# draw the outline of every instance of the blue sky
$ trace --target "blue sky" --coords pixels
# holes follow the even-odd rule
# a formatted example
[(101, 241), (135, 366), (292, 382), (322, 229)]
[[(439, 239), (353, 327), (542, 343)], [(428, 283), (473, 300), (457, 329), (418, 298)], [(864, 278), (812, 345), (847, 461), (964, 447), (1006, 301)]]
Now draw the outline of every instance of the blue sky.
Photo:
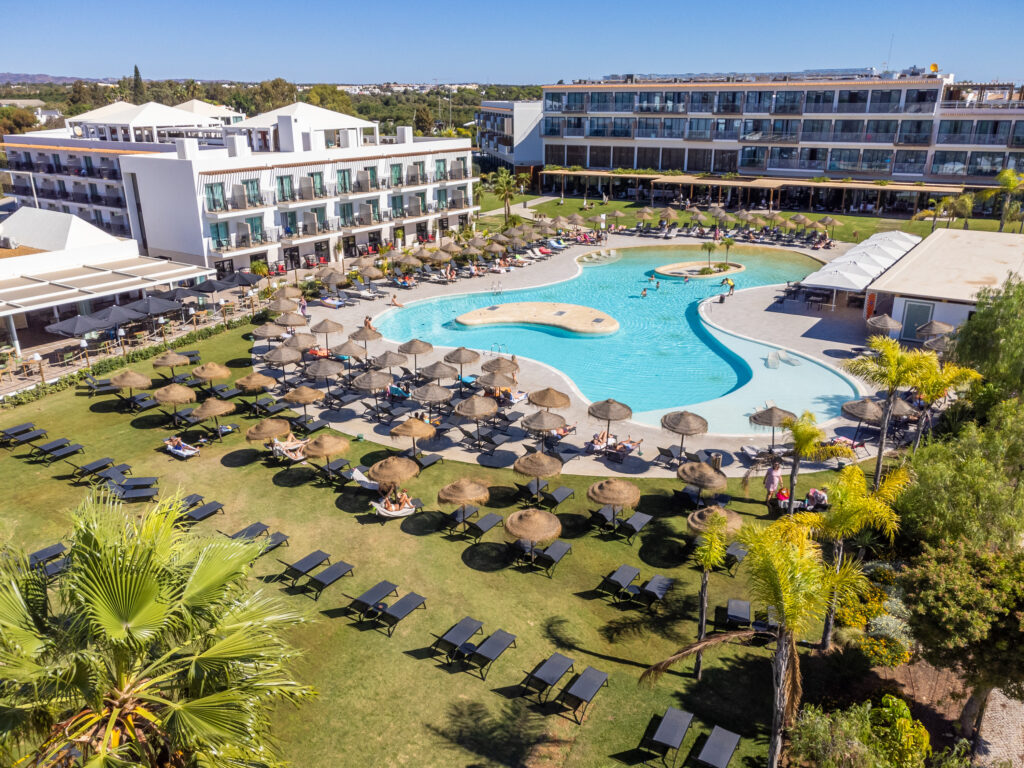
[(1024, 81), (1024, 60), (1017, 42), (1024, 18), (1024, 0), (843, 1), (816, 0), (646, 3), (623, 0), (483, 2), (382, 0), (247, 0), (179, 0), (174, 3), (49, 1), (11, 4), (4, 12), (4, 42), (0, 55), (0, 70), (96, 77), (128, 75), (137, 63), (144, 77), (257, 80), (279, 76), (302, 82), (461, 81), (543, 83), (614, 73), (667, 73), (786, 70), (832, 67), (883, 66), (892, 47), (890, 67), (936, 64), (961, 79)]

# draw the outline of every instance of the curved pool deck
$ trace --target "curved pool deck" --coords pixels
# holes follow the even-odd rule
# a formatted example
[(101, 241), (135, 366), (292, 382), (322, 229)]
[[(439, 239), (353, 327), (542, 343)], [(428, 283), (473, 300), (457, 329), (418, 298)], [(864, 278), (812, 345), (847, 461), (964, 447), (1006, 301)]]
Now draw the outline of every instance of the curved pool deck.
[(710, 279), (730, 277), (745, 271), (745, 267), (741, 264), (729, 262), (717, 262), (718, 264), (727, 263), (729, 268), (712, 274), (701, 274), (701, 270), (708, 266), (706, 261), (682, 261), (658, 267), (654, 270), (656, 274), (666, 278), (673, 279), (685, 278), (706, 280)]
[(474, 327), (508, 325), (525, 326), (533, 325), (544, 326), (582, 335), (595, 335), (616, 333), (620, 327), (619, 322), (609, 314), (586, 306), (554, 302), (515, 302), (504, 304), (497, 304), (470, 311), (456, 317), (455, 321), (460, 324)]

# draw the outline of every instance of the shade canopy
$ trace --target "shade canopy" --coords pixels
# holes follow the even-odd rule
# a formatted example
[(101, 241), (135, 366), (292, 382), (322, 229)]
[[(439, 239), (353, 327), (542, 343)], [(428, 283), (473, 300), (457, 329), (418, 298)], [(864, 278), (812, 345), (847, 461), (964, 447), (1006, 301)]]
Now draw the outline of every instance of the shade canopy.
[(306, 375), (316, 379), (327, 379), (341, 374), (344, 370), (343, 364), (339, 361), (327, 358), (321, 358), (308, 365), (305, 370)]
[(342, 332), (344, 328), (342, 324), (328, 318), (322, 320), (310, 327), (310, 332), (319, 334), (340, 333)]
[(503, 253), (506, 249), (504, 246), (498, 243), (489, 243), (483, 250), (490, 253)]
[(754, 413), (749, 417), (749, 422), (755, 425), (767, 427), (777, 427), (782, 426), (785, 421), (797, 418), (795, 414), (775, 406), (771, 406)]
[(323, 399), (325, 397), (325, 393), (319, 390), (303, 385), (289, 390), (282, 398), (285, 402), (302, 405), (308, 405)]
[(495, 400), (478, 396), (471, 396), (456, 405), (454, 409), (455, 413), (466, 418), (477, 420), (489, 418), (497, 412), (498, 406)]
[(307, 457), (320, 458), (326, 458), (340, 455), (344, 453), (348, 450), (350, 445), (347, 439), (339, 435), (331, 433), (325, 433), (311, 440), (306, 444), (304, 453)]
[(870, 398), (865, 397), (860, 399), (846, 402), (842, 404), (841, 410), (844, 416), (852, 420), (878, 423), (882, 420), (883, 411), (878, 402)]
[(378, 368), (390, 368), (396, 366), (400, 366), (406, 363), (408, 359), (406, 355), (389, 350), (383, 353), (372, 360), (372, 364)]
[(640, 498), (640, 489), (631, 482), (613, 477), (595, 483), (588, 488), (587, 495), (588, 499), (598, 504), (625, 507), (635, 507)]
[(105, 322), (86, 315), (77, 315), (66, 320), (51, 324), (46, 326), (45, 329), (48, 333), (72, 337), (79, 337), (95, 331), (104, 329), (110, 327)]
[(539, 452), (525, 454), (514, 462), (513, 467), (515, 472), (525, 476), (538, 478), (551, 477), (560, 474), (562, 467), (562, 462), (556, 457)]
[(916, 333), (920, 338), (937, 336), (949, 333), (954, 330), (954, 326), (943, 321), (932, 320), (917, 328)]
[(357, 376), (352, 379), (351, 386), (355, 389), (368, 392), (378, 391), (390, 386), (393, 380), (390, 374), (378, 370), (365, 372)]
[(702, 490), (716, 491), (725, 489), (727, 485), (727, 478), (725, 474), (706, 463), (700, 462), (688, 462), (681, 465), (677, 470), (677, 475), (679, 479)]
[(415, 439), (429, 439), (436, 434), (436, 428), (420, 419), (410, 418), (398, 424), (390, 430), (390, 435), (401, 437), (409, 437)]
[(375, 330), (365, 326), (362, 326), (349, 335), (349, 339), (363, 342), (374, 341), (382, 338), (382, 334)]
[(245, 436), (247, 441), (254, 442), (261, 442), (285, 435), (291, 432), (292, 427), (290, 423), (283, 419), (265, 419), (247, 430)]
[(482, 370), (494, 373), (511, 374), (519, 371), (519, 366), (517, 362), (513, 360), (499, 356), (486, 361), (481, 366)]
[(252, 331), (252, 335), (257, 338), (263, 339), (278, 338), (284, 335), (289, 330), (285, 327), (274, 323), (265, 323), (258, 326)]
[(418, 339), (413, 339), (404, 343), (398, 347), (398, 352), (407, 355), (420, 355), (429, 353), (434, 349), (433, 345), (425, 341)]
[(239, 379), (234, 382), (235, 386), (247, 392), (257, 391), (275, 386), (278, 382), (271, 377), (265, 375), (255, 371)]
[(903, 326), (900, 322), (891, 317), (887, 314), (883, 314), (874, 316), (868, 319), (866, 323), (870, 329), (887, 333), (895, 331), (897, 332), (901, 330)]
[(629, 406), (610, 398), (605, 400), (593, 403), (588, 408), (588, 414), (592, 417), (606, 421), (616, 421), (628, 419), (632, 416), (632, 411)]
[(401, 255), (393, 259), (392, 263), (398, 265), (407, 266), (415, 268), (422, 266), (422, 261), (418, 258), (409, 254), (401, 254)]
[(454, 366), (438, 361), (419, 369), (419, 375), (428, 380), (453, 379), (457, 378), (458, 373)]
[(358, 270), (359, 274), (366, 280), (378, 279), (384, 275), (383, 271), (375, 266), (368, 266), (370, 267), (365, 267)]
[(264, 361), (271, 364), (284, 365), (297, 363), (302, 360), (302, 353), (297, 349), (281, 345), (273, 348), (262, 357)]
[(528, 402), (539, 407), (546, 408), (565, 408), (570, 406), (570, 399), (568, 395), (555, 389), (549, 387), (528, 393)]
[(139, 389), (149, 388), (152, 384), (152, 380), (144, 375), (135, 371), (127, 370), (111, 377), (111, 383), (115, 386), (120, 388)]
[(395, 484), (400, 484), (413, 477), (419, 472), (419, 466), (412, 460), (398, 456), (391, 456), (376, 463), (368, 469), (367, 475), (378, 483)]
[(661, 420), (661, 424), (664, 429), (683, 436), (690, 436), (707, 433), (708, 429), (708, 423), (706, 419), (694, 413), (686, 411), (676, 411), (665, 414)]
[(105, 324), (101, 327), (108, 328), (134, 321), (147, 317), (144, 313), (135, 311), (119, 305), (114, 305), (89, 316), (94, 320)]
[(189, 358), (183, 355), (171, 351), (167, 351), (159, 355), (153, 359), (152, 364), (154, 368), (164, 368), (162, 367), (173, 368), (189, 364), (191, 362)]
[(303, 294), (301, 290), (293, 286), (283, 286), (275, 290), (272, 296), (275, 299), (284, 299), (301, 298)]
[(196, 393), (191, 389), (179, 384), (173, 383), (154, 390), (153, 395), (154, 399), (163, 404), (180, 405), (196, 401)]
[(561, 415), (545, 410), (540, 410), (525, 417), (521, 423), (527, 429), (534, 432), (549, 432), (554, 430), (563, 428), (567, 422)]
[(897, 398), (892, 403), (891, 415), (897, 418), (911, 418), (918, 417), (920, 414), (915, 408), (903, 399)]
[(742, 526), (743, 519), (737, 512), (718, 505), (712, 505), (694, 511), (688, 515), (687, 520), (688, 525), (693, 532), (699, 535), (706, 530), (711, 519), (717, 516), (725, 517), (725, 534), (730, 535), (737, 533)]
[(310, 349), (317, 345), (317, 339), (312, 333), (296, 332), (284, 341), (283, 346), (301, 351)]
[(923, 342), (922, 346), (927, 349), (940, 353), (946, 353), (952, 345), (952, 343), (949, 337), (943, 335), (930, 338)]
[(410, 392), (410, 396), (417, 401), (426, 404), (435, 404), (449, 401), (453, 395), (452, 391), (444, 387), (434, 384), (428, 384), (414, 389)]
[(349, 357), (365, 358), (367, 354), (365, 349), (357, 344), (356, 342), (350, 339), (337, 346), (331, 348), (330, 351), (333, 355)]
[(479, 353), (473, 350), (468, 349), (464, 347), (460, 347), (446, 354), (443, 358), (445, 362), (459, 365), (475, 363), (480, 357)]
[(193, 375), (198, 378), (204, 381), (211, 381), (227, 379), (231, 377), (231, 371), (225, 366), (216, 362), (209, 362), (193, 368)]
[(208, 279), (195, 285), (193, 289), (204, 294), (210, 294), (231, 289), (238, 286), (229, 280)]
[(306, 318), (302, 315), (290, 311), (289, 313), (285, 313), (276, 318), (274, 322), (279, 325), (285, 326), (291, 328), (305, 326), (307, 322)]
[(512, 512), (505, 520), (504, 525), (507, 535), (514, 538), (528, 541), (532, 543), (554, 540), (561, 534), (562, 528), (561, 523), (555, 515), (548, 511), (535, 508), (529, 508)]
[(235, 404), (231, 402), (214, 398), (208, 398), (190, 414), (195, 418), (202, 420), (219, 417), (234, 412), (236, 408)]
[(179, 302), (151, 295), (125, 305), (124, 306), (128, 309), (140, 312), (148, 316), (154, 316), (181, 310), (182, 306)]
[(483, 504), (489, 501), (490, 497), (489, 488), (485, 483), (469, 478), (462, 478), (445, 486), (438, 492), (438, 501), (441, 503), (458, 505), (469, 504)]
[(290, 299), (274, 299), (268, 303), (267, 308), (270, 311), (276, 313), (284, 313), (295, 312), (298, 308), (298, 304)]
[(199, 298), (204, 296), (204, 294), (193, 289), (181, 287), (176, 288), (150, 295), (157, 295), (161, 298), (174, 301), (182, 301), (189, 298)]

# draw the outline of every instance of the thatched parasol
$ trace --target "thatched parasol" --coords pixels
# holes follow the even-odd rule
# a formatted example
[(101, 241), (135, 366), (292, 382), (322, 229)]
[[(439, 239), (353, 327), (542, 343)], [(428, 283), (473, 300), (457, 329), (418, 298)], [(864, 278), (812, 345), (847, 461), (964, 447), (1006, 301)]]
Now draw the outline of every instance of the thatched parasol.
[(588, 413), (591, 417), (607, 422), (606, 431), (610, 433), (610, 425), (612, 421), (618, 421), (631, 418), (632, 414), (630, 407), (611, 398), (605, 400), (593, 403), (588, 408)]
[(478, 235), (477, 235), (468, 241), (468, 245), (479, 249), (484, 247), (487, 243), (486, 239)]
[(507, 374), (508, 375), (519, 371), (519, 366), (516, 361), (506, 358), (498, 356), (484, 362), (481, 367), (486, 372)]
[(555, 409), (569, 407), (570, 403), (570, 399), (568, 395), (555, 389), (549, 387), (528, 394), (528, 401), (532, 404), (546, 409), (557, 408)]
[(394, 427), (390, 431), (391, 436), (400, 436), (411, 437), (413, 452), (415, 454), (417, 450), (416, 440), (421, 439), (431, 439), (436, 433), (436, 428), (420, 419), (410, 418)]
[(179, 384), (173, 383), (157, 389), (153, 393), (153, 398), (162, 404), (170, 404), (174, 406), (174, 413), (176, 413), (177, 406), (196, 401), (196, 393), (191, 389)]
[(419, 466), (411, 460), (400, 456), (391, 456), (380, 461), (371, 466), (367, 472), (367, 476), (381, 484), (399, 485), (419, 473)]
[(412, 390), (410, 396), (417, 401), (426, 404), (435, 404), (449, 401), (453, 395), (452, 391), (444, 387), (434, 384), (428, 384)]
[(742, 526), (743, 521), (741, 516), (734, 511), (721, 506), (713, 505), (696, 510), (688, 515), (687, 522), (692, 532), (699, 535), (705, 531), (711, 518), (716, 515), (722, 515), (726, 520), (725, 533), (729, 535), (737, 533)]
[(171, 351), (167, 351), (154, 358), (152, 364), (154, 368), (170, 368), (172, 376), (174, 375), (174, 368), (188, 364), (191, 362), (188, 357)]
[(618, 478), (613, 477), (595, 483), (588, 488), (587, 497), (597, 504), (631, 508), (635, 507), (640, 498), (640, 489), (632, 483)]
[(264, 362), (274, 365), (285, 365), (297, 363), (302, 360), (302, 354), (299, 350), (281, 345), (273, 348), (263, 356)]
[(902, 323), (894, 319), (887, 314), (873, 316), (865, 322), (871, 330), (883, 332), (887, 335), (894, 331), (898, 332), (903, 328)]
[(256, 393), (274, 387), (277, 383), (275, 379), (260, 373), (254, 371), (249, 374), (235, 381), (235, 386), (244, 391)]
[(359, 275), (365, 280), (369, 280), (378, 279), (384, 276), (383, 271), (373, 265), (368, 267), (365, 267), (358, 270)]
[(496, 389), (511, 388), (515, 386), (515, 382), (511, 377), (501, 373), (485, 373), (477, 378), (476, 382), (483, 387)]
[(298, 304), (292, 300), (286, 299), (275, 299), (268, 303), (267, 308), (270, 311), (276, 313), (286, 313), (298, 311)]
[(285, 326), (291, 328), (305, 326), (307, 322), (306, 318), (302, 315), (295, 313), (285, 313), (275, 319), (275, 324)]
[(768, 427), (772, 427), (772, 446), (775, 442), (775, 429), (783, 424), (788, 420), (792, 420), (796, 418), (795, 414), (773, 405), (769, 407), (753, 413), (749, 418), (749, 422), (754, 425)]
[(265, 323), (253, 329), (252, 334), (255, 338), (263, 339), (278, 338), (284, 335), (289, 330), (285, 327), (274, 323)]
[(314, 335), (310, 333), (300, 332), (296, 332), (283, 342), (283, 346), (301, 351), (305, 351), (310, 349), (317, 345), (317, 341)]
[(419, 339), (411, 339), (398, 347), (398, 352), (407, 355), (412, 355), (414, 358), (414, 372), (418, 372), (418, 355), (431, 353), (434, 348), (432, 344)]
[(474, 246), (467, 246), (463, 251), (463, 255), (473, 256), (477, 256), (482, 255), (484, 251)]
[(246, 440), (250, 442), (264, 442), (268, 440), (288, 434), (292, 428), (289, 422), (283, 419), (265, 419), (247, 430), (245, 436)]
[(562, 530), (561, 522), (555, 515), (548, 511), (535, 508), (529, 508), (512, 512), (505, 520), (504, 526), (507, 536), (515, 539), (528, 541), (532, 544), (551, 541), (558, 538)]
[(213, 417), (215, 424), (214, 434), (218, 438), (222, 437), (218, 419), (222, 416), (226, 415), (235, 411), (237, 406), (234, 403), (214, 398), (209, 398), (192, 412), (191, 416), (202, 421)]
[(481, 357), (478, 352), (463, 347), (459, 347), (445, 355), (443, 359), (447, 363), (459, 365), (460, 392), (462, 388), (463, 368), (464, 364), (471, 364), (477, 361)]
[(480, 421), (491, 417), (498, 411), (498, 406), (495, 400), (474, 395), (457, 404), (453, 411), (460, 416), (474, 420), (477, 425), (477, 443), (480, 439), (479, 426)]
[(348, 451), (350, 445), (348, 440), (342, 436), (330, 433), (326, 433), (311, 440), (306, 444), (304, 453), (307, 457), (320, 458), (328, 458), (341, 455)]
[(688, 462), (678, 466), (677, 475), (683, 482), (697, 487), (701, 493), (706, 490), (711, 491), (717, 491), (725, 489), (727, 485), (727, 478), (725, 474), (706, 463), (700, 462)]
[(390, 374), (393, 366), (401, 366), (407, 362), (407, 356), (393, 351), (388, 350), (375, 358), (371, 362), (374, 367), (380, 369), (387, 368)]
[(920, 338), (926, 338), (936, 336), (940, 336), (951, 332), (955, 329), (953, 325), (940, 321), (932, 320), (917, 328), (916, 335)]
[(216, 362), (209, 362), (195, 368), (192, 373), (195, 377), (205, 381), (225, 380), (231, 377), (231, 371), (225, 366)]
[(403, 254), (393, 259), (393, 264), (394, 264), (416, 268), (421, 267), (423, 262), (418, 258), (409, 254)]
[(368, 342), (378, 340), (382, 338), (382, 334), (375, 330), (366, 326), (362, 326), (349, 335), (349, 339), (355, 341), (362, 341), (364, 344), (364, 349), (368, 349)]
[(661, 420), (662, 427), (681, 436), (680, 450), (684, 450), (685, 437), (706, 433), (708, 429), (708, 422), (702, 417), (689, 411), (676, 411), (664, 415)]
[(951, 339), (947, 336), (935, 336), (923, 342), (922, 346), (927, 349), (934, 351), (942, 355), (948, 351), (952, 344)]
[(568, 218), (568, 222), (576, 226), (583, 226), (587, 221), (578, 213), (572, 213)]
[(284, 299), (301, 298), (303, 294), (301, 290), (293, 286), (284, 286), (278, 289), (271, 295), (275, 299)]
[(281, 399), (288, 403), (302, 405), (304, 417), (307, 415), (307, 409), (308, 405), (321, 400), (325, 398), (325, 393), (319, 390), (303, 385), (289, 390)]
[(565, 217), (561, 216), (557, 216), (552, 220), (551, 225), (560, 228), (565, 227), (568, 221)]
[(561, 415), (544, 410), (540, 410), (525, 417), (521, 422), (523, 427), (533, 432), (545, 433), (562, 428), (566, 423), (565, 419)]
[(516, 473), (530, 477), (539, 478), (551, 477), (560, 474), (562, 467), (562, 462), (556, 457), (539, 452), (533, 452), (525, 455), (517, 459), (513, 464), (513, 468)]
[(498, 243), (491, 243), (482, 250), (487, 252), (494, 253), (503, 253), (506, 249), (504, 246)]
[(445, 486), (438, 492), (438, 503), (458, 505), (473, 504), (486, 504), (490, 498), (489, 487), (484, 483), (468, 478), (462, 478)]
[(458, 372), (454, 366), (438, 361), (428, 365), (418, 371), (420, 377), (430, 381), (445, 379), (454, 379), (458, 377)]
[(441, 250), (449, 254), (453, 255), (457, 255), (462, 252), (462, 248), (457, 244), (453, 242), (449, 242), (441, 247)]
[(354, 259), (349, 262), (349, 265), (352, 269), (357, 270), (375, 266), (376, 262), (376, 258), (374, 257), (365, 256)]
[(320, 321), (314, 325), (309, 329), (311, 333), (320, 334), (325, 334), (324, 346), (329, 348), (329, 334), (334, 333), (340, 333), (344, 330), (342, 324), (328, 318)]
[(842, 404), (841, 409), (843, 415), (850, 419), (858, 421), (858, 430), (861, 422), (866, 422), (876, 424), (880, 423), (883, 417), (883, 410), (881, 406), (877, 401), (867, 397), (860, 399), (846, 402)]
[(134, 389), (143, 389), (152, 386), (152, 380), (142, 374), (132, 370), (128, 370), (111, 377), (111, 383), (115, 386), (122, 389), (127, 388), (131, 397)]
[(320, 358), (308, 365), (305, 370), (305, 375), (317, 379), (328, 379), (340, 375), (345, 368), (339, 361), (328, 358)]
[(361, 359), (366, 358), (367, 352), (364, 348), (359, 346), (355, 341), (347, 340), (345, 342), (330, 349), (332, 355), (345, 357), (348, 370), (351, 371), (352, 358)]
[(920, 414), (918, 410), (904, 400), (897, 398), (892, 402), (891, 416), (898, 418), (917, 418)]
[(394, 379), (388, 374), (378, 370), (365, 372), (355, 377), (352, 381), (353, 388), (368, 392), (381, 390), (389, 386)]

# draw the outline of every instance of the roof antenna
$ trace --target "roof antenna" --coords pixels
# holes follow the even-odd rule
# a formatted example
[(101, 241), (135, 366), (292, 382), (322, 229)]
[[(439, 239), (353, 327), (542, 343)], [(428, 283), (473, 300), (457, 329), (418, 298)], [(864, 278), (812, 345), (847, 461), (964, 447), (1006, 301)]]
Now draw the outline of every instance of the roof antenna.
[(892, 51), (894, 39), (894, 34), (893, 32), (890, 38), (890, 42), (887, 59), (883, 64), (883, 71), (889, 69), (892, 59)]

